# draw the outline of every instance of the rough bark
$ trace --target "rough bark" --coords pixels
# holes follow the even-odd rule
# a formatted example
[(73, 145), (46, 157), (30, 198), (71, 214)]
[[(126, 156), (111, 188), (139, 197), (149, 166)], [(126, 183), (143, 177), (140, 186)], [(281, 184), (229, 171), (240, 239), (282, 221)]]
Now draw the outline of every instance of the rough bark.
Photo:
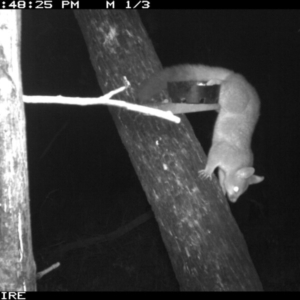
[(21, 11), (11, 10), (0, 10), (0, 17), (0, 129), (0, 242), (0, 291), (27, 291), (36, 289), (36, 273), (35, 264), (32, 251), (31, 226), (29, 205), (28, 182), (26, 139), (24, 106), (22, 100), (22, 88), (20, 70), (20, 41)]
[[(169, 122), (116, 108), (109, 109), (141, 183), (154, 212), (175, 273), (180, 285), (181, 290), (208, 290), (212, 291), (229, 290), (261, 290), (261, 284), (251, 261), (244, 239), (231, 215), (227, 201), (222, 194), (215, 178), (211, 181), (199, 179), (197, 171), (204, 168), (205, 155), (186, 118), (182, 115), (182, 122), (177, 125)], [(79, 11), (75, 12), (88, 47), (91, 59), (101, 88), (104, 93), (123, 85), (124, 77), (132, 84), (130, 89), (114, 98), (135, 102), (134, 89), (153, 72), (157, 71), (162, 67), (147, 36), (136, 11), (114, 10), (102, 10), (100, 11)]]

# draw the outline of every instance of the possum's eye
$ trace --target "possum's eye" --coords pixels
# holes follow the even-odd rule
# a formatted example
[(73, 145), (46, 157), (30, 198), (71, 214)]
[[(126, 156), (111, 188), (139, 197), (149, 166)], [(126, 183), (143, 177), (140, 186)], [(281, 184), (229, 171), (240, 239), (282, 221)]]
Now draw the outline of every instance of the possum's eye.
[(234, 186), (233, 189), (234, 192), (237, 193), (239, 192), (239, 187), (238, 186)]

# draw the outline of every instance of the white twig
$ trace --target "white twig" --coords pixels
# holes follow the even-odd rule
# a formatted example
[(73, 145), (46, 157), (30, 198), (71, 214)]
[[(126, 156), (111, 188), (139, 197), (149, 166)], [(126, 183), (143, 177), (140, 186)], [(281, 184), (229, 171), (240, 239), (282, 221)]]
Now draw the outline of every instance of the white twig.
[(60, 263), (58, 262), (54, 264), (48, 268), (43, 271), (37, 273), (36, 278), (39, 279), (41, 278), (48, 273), (57, 268), (60, 266)]
[(124, 86), (108, 93), (101, 97), (95, 98), (66, 97), (60, 96), (27, 96), (23, 95), (23, 101), (26, 103), (37, 103), (39, 104), (44, 103), (76, 105), (86, 106), (89, 105), (108, 105), (120, 107), (133, 111), (139, 112), (148, 115), (154, 116), (168, 120), (176, 123), (180, 123), (180, 118), (174, 115), (169, 111), (163, 111), (159, 109), (130, 103), (125, 101), (110, 99), (114, 95), (123, 91), (128, 87)]

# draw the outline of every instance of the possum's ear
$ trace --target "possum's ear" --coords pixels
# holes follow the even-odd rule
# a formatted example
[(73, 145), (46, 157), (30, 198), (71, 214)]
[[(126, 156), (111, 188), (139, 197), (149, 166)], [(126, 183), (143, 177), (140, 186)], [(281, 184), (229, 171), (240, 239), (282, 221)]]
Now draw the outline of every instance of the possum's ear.
[(248, 183), (251, 184), (256, 184), (261, 182), (265, 179), (263, 178), (265, 177), (261, 176), (254, 175), (250, 177)]
[(247, 167), (239, 169), (236, 173), (236, 175), (240, 178), (246, 179), (249, 178), (254, 174), (255, 170), (253, 167)]
[(248, 184), (256, 184), (262, 182), (264, 179), (264, 177), (260, 176), (254, 175), (255, 169), (252, 167), (246, 167), (237, 171), (237, 176), (244, 179), (248, 179)]

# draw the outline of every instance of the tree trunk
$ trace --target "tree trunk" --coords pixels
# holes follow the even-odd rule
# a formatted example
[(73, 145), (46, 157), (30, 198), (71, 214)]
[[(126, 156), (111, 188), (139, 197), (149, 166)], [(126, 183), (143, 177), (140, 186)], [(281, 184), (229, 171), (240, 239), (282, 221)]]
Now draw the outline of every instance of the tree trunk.
[[(212, 181), (202, 181), (198, 176), (198, 171), (204, 168), (205, 155), (186, 118), (182, 116), (182, 121), (178, 125), (159, 119), (111, 107), (110, 110), (123, 142), (153, 210), (180, 286), (181, 290), (208, 290), (212, 291), (229, 290), (261, 290), (262, 286), (251, 261), (244, 239), (231, 215), (227, 201), (222, 194), (216, 179)], [(114, 10), (86, 11), (75, 11), (75, 13), (86, 41), (94, 68), (103, 93), (124, 85), (124, 77), (131, 83), (131, 88), (113, 98), (134, 102), (134, 89), (153, 72), (160, 70), (161, 66), (150, 41), (146, 34), (136, 11)]]
[(15, 10), (0, 10), (0, 122), (0, 156), (1, 166), (0, 175), (0, 233), (0, 251), (1, 255), (0, 264), (0, 291), (27, 291), (36, 289), (36, 273), (35, 264), (32, 251), (31, 226), (29, 204), (26, 138), (24, 106), (22, 100), (22, 89), (20, 67), (20, 55), (21, 11)]

